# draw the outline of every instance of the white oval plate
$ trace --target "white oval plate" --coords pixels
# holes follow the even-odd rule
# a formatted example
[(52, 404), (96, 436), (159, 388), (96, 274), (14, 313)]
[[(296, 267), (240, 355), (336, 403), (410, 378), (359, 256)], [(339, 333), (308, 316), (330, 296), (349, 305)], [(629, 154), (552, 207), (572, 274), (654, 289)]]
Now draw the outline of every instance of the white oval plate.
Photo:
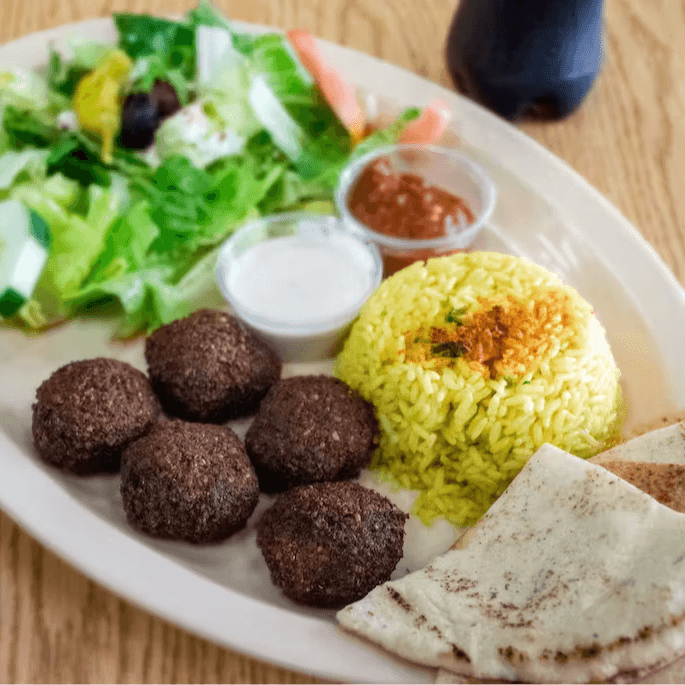
[[(141, 342), (130, 345), (113, 344), (108, 341), (109, 328), (99, 323), (78, 321), (32, 339), (12, 330), (0, 332), (0, 507), (50, 549), (117, 594), (197, 634), (268, 661), (333, 680), (395, 682), (433, 682), (436, 672), (403, 663), (337, 629), (332, 612), (303, 609), (284, 599), (272, 583), (254, 541), (254, 523), (269, 501), (265, 496), (247, 529), (220, 546), (202, 547), (150, 540), (128, 529), (120, 503), (117, 477), (69, 478), (38, 462), (31, 446), (31, 407), (37, 386), (58, 367), (72, 360), (100, 355), (119, 357), (145, 370)], [(453, 92), (380, 60), (325, 42), (325, 51), (356, 86), (400, 107), (420, 105), (437, 96), (450, 103), (463, 147), (490, 170), (499, 188), (498, 206), (479, 247), (526, 255), (560, 274), (592, 303), (605, 327), (619, 366), (630, 408), (627, 427), (685, 406), (685, 377), (680, 352), (685, 326), (685, 293), (649, 245), (618, 211), (561, 161), (513, 127)], [(116, 39), (111, 20), (93, 20), (34, 34), (0, 47), (0, 66), (36, 67), (46, 61), (48, 44), (79, 33), (95, 39)], [(400, 576), (446, 548), (455, 533), (445, 524), (428, 529), (410, 520), (404, 557), (396, 572)], [(288, 375), (332, 368), (325, 364), (287, 368)], [(405, 509), (412, 501), (407, 492), (399, 495)], [(262, 31), (265, 27), (243, 26), (247, 30)]]

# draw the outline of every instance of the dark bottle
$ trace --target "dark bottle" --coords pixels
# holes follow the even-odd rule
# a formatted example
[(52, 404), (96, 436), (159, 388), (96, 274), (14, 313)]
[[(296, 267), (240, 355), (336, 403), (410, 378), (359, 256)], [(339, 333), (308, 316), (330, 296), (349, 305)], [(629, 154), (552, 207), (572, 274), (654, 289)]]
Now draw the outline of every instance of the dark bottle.
[(601, 61), (602, 0), (461, 0), (451, 26), (446, 45), (447, 64), (455, 86), (505, 118), (513, 119), (532, 109), (539, 115), (560, 118), (569, 114), (578, 106), (589, 90), (599, 70)]

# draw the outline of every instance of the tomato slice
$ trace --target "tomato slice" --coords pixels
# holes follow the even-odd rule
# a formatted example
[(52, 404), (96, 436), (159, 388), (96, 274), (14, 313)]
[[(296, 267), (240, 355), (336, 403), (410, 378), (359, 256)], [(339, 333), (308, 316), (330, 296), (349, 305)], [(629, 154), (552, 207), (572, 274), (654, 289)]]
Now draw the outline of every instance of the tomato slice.
[[(287, 33), (287, 37), (296, 51), (303, 65), (311, 75), (327, 101), (351, 135), (354, 145), (365, 136), (365, 115), (357, 102), (355, 90), (326, 59), (321, 52), (316, 40), (309, 32), (302, 30), (292, 30)], [(404, 143), (425, 144), (437, 141), (451, 122), (451, 112), (446, 103), (440, 100), (435, 100), (430, 102), (419, 118), (409, 124), (401, 136), (400, 142)]]
[(286, 34), (304, 66), (311, 75), (327, 101), (351, 135), (354, 144), (363, 138), (365, 129), (365, 115), (356, 100), (355, 89), (345, 81), (338, 71), (331, 65), (326, 60), (319, 49), (316, 39), (308, 32), (303, 30), (291, 30)]
[(432, 143), (438, 140), (442, 135), (451, 121), (452, 115), (450, 108), (446, 103), (440, 100), (432, 100), (419, 117), (407, 125), (400, 137), (400, 143), (409, 144), (425, 144)]

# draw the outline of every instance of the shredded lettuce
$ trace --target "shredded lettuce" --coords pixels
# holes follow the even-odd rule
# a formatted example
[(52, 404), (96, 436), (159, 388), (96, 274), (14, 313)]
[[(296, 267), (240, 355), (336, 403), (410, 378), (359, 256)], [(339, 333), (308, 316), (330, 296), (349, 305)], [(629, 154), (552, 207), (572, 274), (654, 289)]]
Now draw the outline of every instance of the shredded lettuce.
[(233, 31), (230, 22), (207, 0), (200, 0), (197, 6), (188, 11), (187, 16), (188, 21), (195, 27), (203, 26), (212, 27), (217, 27)]
[(68, 105), (68, 101), (60, 94), (50, 89), (44, 78), (38, 74), (20, 69), (14, 69), (10, 71), (0, 71), (0, 154), (8, 150), (20, 150), (26, 147), (49, 147), (58, 136), (57, 115)]
[(79, 81), (90, 71), (95, 68), (112, 48), (110, 44), (105, 44), (78, 37), (74, 37), (69, 41), (65, 56), (53, 47), (49, 48), (49, 58), (46, 73), (47, 83), (52, 90), (69, 98), (73, 96)]
[(42, 112), (54, 111), (66, 102), (60, 94), (53, 92), (47, 82), (38, 73), (18, 68), (7, 71), (0, 71), (0, 111), (10, 105), (21, 111)]
[(128, 93), (136, 93), (140, 92), (147, 93), (151, 92), (156, 82), (161, 81), (167, 82), (173, 87), (181, 106), (188, 104), (191, 98), (191, 87), (186, 79), (182, 68), (170, 68), (161, 55), (155, 55), (142, 56), (136, 60), (129, 76)]
[(73, 296), (70, 303), (75, 309), (86, 312), (108, 307), (117, 309), (124, 314), (119, 320), (116, 336), (125, 338), (151, 331), (164, 324), (186, 315), (192, 311), (193, 303), (213, 286), (217, 247), (183, 261), (176, 267), (168, 263), (160, 264), (150, 264), (139, 269), (123, 272), (112, 278), (103, 281), (90, 283)]
[(193, 82), (195, 75), (195, 28), (186, 22), (179, 22), (143, 14), (115, 13), (113, 17), (119, 36), (119, 47), (125, 51), (134, 62), (140, 58), (153, 58), (158, 63), (158, 77), (165, 78), (165, 72), (177, 72), (188, 82)]
[(55, 117), (41, 111), (21, 110), (12, 105), (7, 105), (3, 112), (3, 125), (4, 131), (8, 138), (9, 147), (19, 150), (31, 146), (41, 148), (47, 148), (56, 142), (59, 137), (59, 130), (57, 126)]
[(131, 177), (148, 172), (150, 167), (143, 159), (119, 147), (115, 147), (113, 159), (110, 165), (104, 163), (100, 156), (100, 146), (87, 133), (79, 131), (63, 131), (58, 139), (52, 146), (47, 160), (48, 174), (60, 173), (79, 182), (84, 187), (94, 184), (108, 187), (111, 183), (112, 172), (116, 172)]
[(245, 134), (250, 134), (254, 128), (254, 117), (248, 119), (241, 110), (222, 103), (218, 104), (208, 98), (196, 102), (182, 109), (163, 123), (156, 133), (156, 149), (160, 160), (179, 155), (185, 156), (196, 168), (204, 168), (219, 159), (242, 153), (246, 142)]
[(234, 48), (233, 43), (232, 33), (224, 27), (199, 25), (197, 29), (196, 45), (197, 49), (197, 68), (198, 86), (206, 91), (218, 90), (230, 94), (231, 89), (237, 86), (240, 90), (244, 90), (245, 86), (241, 81), (245, 76), (246, 57)]
[(65, 303), (70, 294), (78, 289), (90, 271), (94, 262), (102, 250), (110, 228), (119, 217), (129, 201), (128, 184), (115, 172), (108, 188), (94, 184), (84, 189), (77, 181), (59, 173), (48, 174), (49, 150), (27, 149), (21, 152), (10, 151), (0, 157), (0, 199), (18, 200), (41, 217), (49, 227), (52, 240), (49, 256), (33, 295), (33, 302), (19, 311), (19, 319), (29, 326), (41, 326), (58, 321), (70, 315), (70, 307)]
[(122, 210), (122, 199), (112, 190), (92, 185), (87, 191), (87, 209), (84, 215), (70, 210), (78, 198), (79, 188), (77, 183), (60, 175), (54, 175), (41, 184), (35, 183), (20, 184), (10, 193), (10, 197), (20, 200), (43, 217), (50, 227), (53, 239), (51, 252), (33, 296), (34, 304), (31, 309), (32, 317), (45, 323), (53, 323), (69, 316), (71, 312), (66, 300), (78, 289), (103, 248), (108, 231)]
[(32, 148), (28, 148), (20, 152), (12, 151), (8, 151), (0, 157), (0, 193), (9, 189), (15, 182), (19, 178), (24, 174), (28, 178), (36, 178), (45, 176), (49, 152), (45, 150)]

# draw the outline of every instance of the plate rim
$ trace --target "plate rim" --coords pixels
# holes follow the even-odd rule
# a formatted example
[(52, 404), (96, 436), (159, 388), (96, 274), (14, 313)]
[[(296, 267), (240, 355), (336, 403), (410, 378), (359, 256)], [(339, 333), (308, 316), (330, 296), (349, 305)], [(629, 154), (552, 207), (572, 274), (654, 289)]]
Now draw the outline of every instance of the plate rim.
[[(68, 494), (57, 481), (24, 455), (19, 447), (0, 428), (0, 465), (4, 472), (0, 484), (0, 503), (6, 513), (52, 552), (122, 598), (193, 633), (272, 664), (329, 679), (388, 682), (393, 681), (419, 682), (434, 679), (434, 670), (415, 667), (350, 636), (331, 623), (271, 605), (215, 583), (117, 529)], [(479, 148), (497, 151), (496, 160), (515, 175), (522, 166), (532, 172), (524, 178), (534, 191), (557, 207), (560, 194), (565, 193), (574, 225), (580, 222), (607, 222), (608, 230), (591, 237), (601, 257), (608, 246), (612, 253), (612, 266), (634, 263), (636, 255), (645, 267), (645, 294), (635, 303), (657, 344), (664, 326), (673, 331), (685, 329), (685, 291), (654, 249), (620, 211), (565, 162), (522, 131), (457, 93), (379, 58), (322, 39), (326, 54), (347, 74), (354, 85), (368, 87), (362, 82), (373, 72), (373, 92), (402, 106), (421, 105), (436, 96), (450, 103), (465, 140), (480, 140)], [(113, 29), (111, 16), (75, 22), (36, 32), (0, 45), (0, 66), (9, 56), (35, 52), (39, 45), (87, 31), (100, 35)], [(134, 577), (126, 568), (112, 569), (105, 561), (115, 553), (131, 551), (164, 572), (148, 578)], [(33, 496), (40, 496), (45, 504), (57, 506), (58, 515), (47, 519), (35, 515), (20, 493), (29, 478)], [(241, 620), (223, 619), (208, 625), (202, 619), (203, 611), (211, 615), (226, 598)], [(300, 645), (274, 639), (273, 616), (286, 623), (291, 634), (295, 622)], [(79, 535), (67, 523), (96, 537), (109, 554), (90, 550), (84, 555)], [(671, 316), (653, 315), (645, 306), (656, 291), (662, 299), (666, 294)], [(244, 31), (282, 31), (276, 28), (236, 21), (234, 25)], [(610, 268), (624, 287), (633, 274), (629, 269)], [(685, 406), (685, 376), (675, 386), (678, 405)], [(659, 348), (668, 368), (676, 368), (677, 357)], [(192, 598), (185, 594), (180, 602), (175, 583), (193, 589)], [(354, 70), (354, 63), (364, 63), (366, 69)], [(244, 616), (249, 616), (250, 630), (246, 630)]]

